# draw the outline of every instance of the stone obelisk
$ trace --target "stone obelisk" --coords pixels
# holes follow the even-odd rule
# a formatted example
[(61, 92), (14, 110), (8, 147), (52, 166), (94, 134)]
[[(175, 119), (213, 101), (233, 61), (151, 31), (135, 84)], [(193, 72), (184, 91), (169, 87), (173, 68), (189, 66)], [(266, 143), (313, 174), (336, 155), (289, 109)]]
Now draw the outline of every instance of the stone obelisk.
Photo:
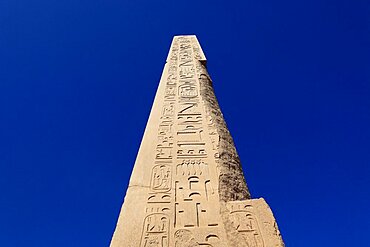
[(195, 35), (174, 36), (171, 46), (136, 161), (115, 231), (111, 243), (110, 247), (239, 247), (280, 247), (284, 246), (277, 224), (269, 207), (263, 199), (251, 199), (243, 174), (239, 158), (216, 99), (211, 81), (206, 68), (206, 59)]

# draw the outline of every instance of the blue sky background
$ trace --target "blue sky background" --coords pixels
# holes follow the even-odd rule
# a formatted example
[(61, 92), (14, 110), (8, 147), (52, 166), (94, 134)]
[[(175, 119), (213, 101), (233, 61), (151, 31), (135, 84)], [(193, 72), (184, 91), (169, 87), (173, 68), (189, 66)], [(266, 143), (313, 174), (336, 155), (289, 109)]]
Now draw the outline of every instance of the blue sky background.
[(287, 247), (369, 246), (370, 220), (370, 15), (370, 3), (365, 0), (321, 0), (299, 1), (287, 0), (207, 1), (41, 0), (1, 0), (0, 8), (0, 246), (75, 247), (95, 247), (108, 246), (112, 235), (172, 37), (177, 34), (196, 34), (208, 59), (208, 66), (220, 104), (242, 160), (247, 181), (253, 197), (265, 197), (274, 212)]

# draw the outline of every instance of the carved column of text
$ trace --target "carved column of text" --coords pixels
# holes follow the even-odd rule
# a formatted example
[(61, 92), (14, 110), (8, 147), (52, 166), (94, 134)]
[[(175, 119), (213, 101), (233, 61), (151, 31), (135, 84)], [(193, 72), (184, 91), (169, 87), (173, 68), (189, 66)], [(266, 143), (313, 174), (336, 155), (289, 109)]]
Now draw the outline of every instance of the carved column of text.
[(213, 197), (212, 183), (210, 176), (209, 165), (207, 161), (208, 154), (206, 146), (206, 140), (204, 135), (202, 107), (199, 94), (199, 83), (196, 77), (195, 65), (193, 57), (192, 41), (189, 37), (179, 37), (179, 68), (178, 73), (179, 77), (177, 109), (176, 114), (177, 121), (176, 146), (177, 150), (176, 157), (176, 170), (174, 174), (175, 188), (175, 219), (174, 223), (175, 231), (175, 246), (217, 246), (218, 236), (218, 223), (211, 213), (212, 206), (211, 205), (219, 201)]

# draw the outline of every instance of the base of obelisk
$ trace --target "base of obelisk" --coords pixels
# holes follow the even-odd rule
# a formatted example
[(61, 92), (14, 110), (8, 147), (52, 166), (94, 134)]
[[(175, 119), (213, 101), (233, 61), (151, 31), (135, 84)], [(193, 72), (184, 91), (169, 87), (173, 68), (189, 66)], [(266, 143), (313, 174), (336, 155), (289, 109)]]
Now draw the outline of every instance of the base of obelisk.
[[(134, 222), (138, 215), (132, 214), (131, 217), (125, 214), (127, 220), (118, 222), (115, 234), (110, 246), (113, 247), (195, 247), (213, 247), (217, 246), (228, 247), (285, 247), (279, 230), (271, 209), (263, 198), (254, 199), (238, 201), (220, 202), (220, 214), (224, 229), (226, 234), (226, 238), (222, 243), (210, 241), (207, 243), (198, 243), (188, 230), (177, 230), (175, 234), (176, 240), (171, 244), (145, 244), (139, 242), (140, 238), (140, 231), (135, 233), (131, 231), (124, 233), (126, 225)], [(207, 236), (212, 238), (212, 235)]]

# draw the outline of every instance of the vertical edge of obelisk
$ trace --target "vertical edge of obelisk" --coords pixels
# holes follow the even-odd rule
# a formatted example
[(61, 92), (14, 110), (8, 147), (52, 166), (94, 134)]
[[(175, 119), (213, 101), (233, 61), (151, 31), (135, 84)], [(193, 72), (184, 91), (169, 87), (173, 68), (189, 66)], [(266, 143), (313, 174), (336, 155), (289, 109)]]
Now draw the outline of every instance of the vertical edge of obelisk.
[(172, 52), (175, 41), (177, 38), (177, 36), (174, 36), (172, 39), (172, 40), (168, 54), (166, 60), (166, 62), (169, 62), (171, 56), (171, 52)]
[(200, 64), (199, 71), (200, 92), (206, 108), (207, 114), (210, 120), (211, 126), (208, 127), (212, 129), (214, 137), (214, 145), (217, 150), (216, 156), (217, 156), (216, 160), (219, 171), (219, 190), (220, 200), (225, 202), (229, 201), (250, 199), (250, 193), (247, 186), (239, 157), (232, 137), (228, 129), (214, 92), (212, 80), (211, 79), (204, 64)]
[(143, 220), (146, 214), (145, 209), (148, 197), (151, 178), (151, 170), (149, 167), (154, 161), (156, 146), (156, 136), (160, 120), (161, 110), (163, 104), (162, 99), (164, 94), (165, 86), (164, 81), (167, 75), (168, 64), (165, 64), (160, 81), (147, 123), (145, 130), (131, 175), (129, 185), (121, 209), (117, 223), (110, 245), (112, 247), (139, 247), (141, 243), (141, 237), (143, 229)]

